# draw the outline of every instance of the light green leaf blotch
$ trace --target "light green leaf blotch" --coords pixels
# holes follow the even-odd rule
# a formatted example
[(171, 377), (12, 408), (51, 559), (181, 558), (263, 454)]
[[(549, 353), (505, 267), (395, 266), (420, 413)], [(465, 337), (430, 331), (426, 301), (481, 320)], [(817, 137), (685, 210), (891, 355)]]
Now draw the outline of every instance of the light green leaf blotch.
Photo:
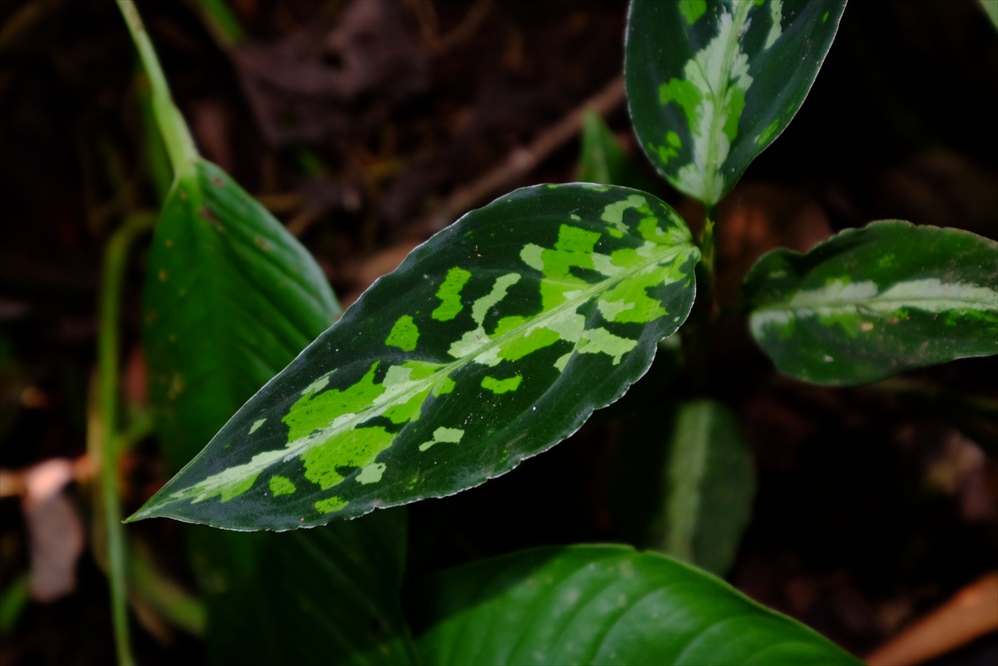
[(381, 480), (383, 474), (387, 466), (383, 463), (374, 463), (364, 467), (356, 477), (356, 481), (361, 484), (368, 484), (375, 483)]
[[(514, 285), (521, 279), (521, 275), (516, 273), (510, 273), (497, 278), (490, 293), (476, 300), (472, 306), (472, 319), (479, 326), (475, 329), (464, 333), (461, 338), (452, 344), (448, 351), (453, 358), (464, 358), (472, 355), (478, 350), (490, 342), (490, 338), (485, 331), (483, 326), (484, 320), (489, 310), (504, 299), (510, 286)], [(475, 359), (479, 362), (493, 365), (496, 363), (485, 359)]]
[(248, 433), (250, 435), (254, 434), (266, 421), (268, 419), (264, 418), (265, 419), (260, 419), (254, 422), (251, 427)]
[(651, 147), (658, 152), (659, 159), (662, 161), (663, 165), (667, 165), (672, 158), (678, 155), (678, 150), (682, 145), (680, 137), (675, 131), (670, 130), (665, 134), (666, 143), (658, 146)]
[(759, 136), (755, 140), (756, 145), (761, 145), (770, 139), (779, 127), (780, 119), (776, 118), (760, 132)]
[(511, 378), (500, 379), (489, 376), (484, 377), (481, 383), (482, 387), (496, 394), (502, 394), (517, 390), (522, 380), (522, 376), (517, 375)]
[(292, 494), (296, 492), (296, 487), (292, 481), (286, 477), (278, 475), (275, 475), (270, 478), (269, 485), (269, 489), (274, 497), (278, 497)]
[(782, 28), (781, 24), (782, 18), (782, 0), (771, 0), (770, 5), (770, 10), (771, 26), (763, 49), (769, 49), (782, 34)]
[(458, 267), (450, 268), (435, 296), (442, 302), (431, 314), (432, 318), (439, 321), (448, 321), (454, 319), (464, 308), (460, 297), (461, 291), (470, 278), (472, 274), (468, 271)]
[(465, 430), (456, 428), (439, 427), (434, 432), (433, 439), (418, 446), (419, 450), (424, 452), (437, 443), (459, 443), (463, 437)]
[(392, 346), (397, 347), (405, 351), (412, 351), (416, 348), (419, 335), (418, 329), (414, 322), (413, 317), (409, 315), (404, 315), (397, 320), (385, 342), (386, 346)]
[[(651, 212), (646, 199), (640, 195), (634, 194), (625, 199), (615, 202), (604, 207), (601, 219), (610, 226), (609, 233), (616, 238), (621, 238), (624, 234), (629, 232), (627, 225), (623, 222), (624, 212), (629, 209), (636, 209), (642, 212), (650, 213)], [(592, 247), (588, 251), (593, 252)]]
[(342, 482), (346, 478), (339, 472), (340, 468), (355, 468), (368, 466), (380, 452), (388, 448), (395, 437), (396, 433), (389, 433), (382, 427), (357, 428), (336, 434), (316, 446), (308, 449), (301, 456), (305, 467), (305, 478), (326, 490)]
[[(342, 390), (334, 389), (317, 394), (311, 391), (303, 392), (303, 397), (296, 402), (282, 420), (289, 428), (289, 442), (294, 442), (330, 425), (329, 414), (352, 414), (366, 407), (385, 392), (385, 386), (374, 383), (374, 378), (379, 362), (375, 362), (366, 374), (353, 385)], [(322, 386), (328, 383), (328, 376)]]
[(330, 498), (318, 501), (314, 503), (315, 510), (325, 514), (335, 512), (345, 507), (350, 503), (336, 496)]
[(221, 502), (226, 502), (243, 493), (250, 489), (255, 482), (258, 475), (254, 474), (243, 479), (239, 480), (223, 485), (220, 489), (220, 498)]
[(707, 7), (706, 0), (679, 0), (679, 10), (689, 25), (693, 25), (705, 12)]

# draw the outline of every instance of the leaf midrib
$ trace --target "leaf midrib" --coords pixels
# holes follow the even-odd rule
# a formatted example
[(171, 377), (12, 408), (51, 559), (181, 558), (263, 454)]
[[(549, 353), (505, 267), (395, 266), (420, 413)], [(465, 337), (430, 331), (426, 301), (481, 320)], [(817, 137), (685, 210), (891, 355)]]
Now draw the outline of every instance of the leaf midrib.
[[(725, 51), (722, 85), (719, 91), (711, 91), (714, 96), (714, 111), (712, 115), (709, 140), (705, 166), (706, 171), (704, 181), (705, 190), (704, 194), (712, 200), (706, 203), (710, 206), (717, 202), (712, 193), (714, 178), (720, 170), (721, 165), (717, 161), (717, 137), (723, 130), (723, 125), (720, 121), (721, 109), (725, 108), (724, 101), (727, 92), (731, 85), (731, 67), (734, 56), (738, 49), (739, 44), (738, 37), (752, 6), (749, 2), (738, 4), (734, 9), (735, 13), (732, 17), (732, 26), (735, 31), (736, 38), (728, 42)], [(701, 72), (705, 81), (709, 81), (701, 67)]]
[[(471, 354), (464, 356), (444, 365), (422, 380), (418, 380), (412, 387), (398, 393), (396, 400), (391, 404), (400, 404), (407, 401), (402, 398), (408, 398), (437, 383), (455, 369), (470, 362), (475, 358), (481, 356), (490, 349), (501, 346), (504, 341), (521, 332), (525, 327), (542, 328), (539, 324), (569, 309), (575, 310), (584, 302), (596, 295), (606, 291), (625, 279), (641, 273), (643, 269), (656, 264), (662, 264), (685, 250), (695, 249), (695, 245), (689, 244), (672, 248), (661, 255), (657, 255), (630, 268), (593, 285), (576, 296), (530, 319), (479, 347)], [(378, 415), (391, 405), (386, 405), (356, 413), (359, 418), (349, 420), (358, 423)], [(325, 435), (329, 428), (322, 430)]]

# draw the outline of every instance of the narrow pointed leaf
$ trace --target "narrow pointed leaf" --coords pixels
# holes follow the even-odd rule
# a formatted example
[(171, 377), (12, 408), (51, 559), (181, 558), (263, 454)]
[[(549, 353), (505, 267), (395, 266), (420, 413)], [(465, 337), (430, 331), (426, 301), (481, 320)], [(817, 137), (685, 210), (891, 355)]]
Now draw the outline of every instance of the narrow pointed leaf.
[(845, 0), (761, 0), (757, 1), (713, 0), (632, 0), (628, 21), (625, 57), (625, 79), (630, 110), (639, 142), (657, 169), (678, 189), (711, 207), (731, 189), (752, 160), (783, 132), (803, 102), (830, 47), (846, 4)]
[(998, 242), (960, 230), (915, 225), (899, 221), (883, 221), (840, 233), (803, 255), (783, 249), (765, 255), (747, 275), (743, 292), (751, 306), (750, 325), (752, 335), (782, 373), (817, 384), (846, 385), (879, 380), (907, 370), (957, 359), (998, 353)]
[[(331, 323), (340, 310), (319, 267), (290, 234), (220, 169), (199, 159), (194, 165), (194, 177), (181, 179), (170, 192), (153, 239), (143, 304), (145, 312), (144, 343), (160, 442), (168, 465), (175, 471), (191, 458), (245, 401)], [(208, 606), (208, 655), (212, 663), (296, 663), (407, 664), (409, 652), (398, 596), (405, 554), (405, 516), (387, 512), (366, 519), (293, 535), (243, 534), (190, 526), (184, 537)]]
[(243, 407), (202, 452), (132, 518), (163, 516), (239, 529), (286, 529), (360, 515), (377, 508), (455, 493), (503, 473), (573, 433), (593, 411), (615, 400), (649, 368), (658, 341), (676, 330), (687, 317), (695, 293), (693, 269), (699, 255), (688, 229), (673, 209), (651, 196), (624, 188), (586, 184), (524, 188), (478, 209), (415, 250), (395, 272), (381, 279), (334, 325)]
[(725, 406), (711, 400), (696, 400), (680, 404), (673, 420), (665, 469), (665, 489), (663, 518), (656, 545), (663, 552), (720, 575), (725, 574), (733, 563), (742, 534), (749, 522), (755, 490), (755, 476), (748, 446), (741, 434), (737, 419)]
[(628, 665), (693, 664), (700, 666), (712, 664), (860, 664), (858, 660), (806, 627), (757, 604), (715, 577), (655, 553), (642, 554), (620, 546), (576, 546), (523, 551), (445, 571), (431, 577), (413, 591), (411, 609), (423, 614), (424, 631), (417, 633), (417, 645), (423, 662), (437, 664), (624, 664)]
[[(756, 484), (751, 453), (734, 414), (722, 404), (709, 399), (698, 399), (662, 406), (660, 392), (658, 404), (624, 424), (620, 436), (620, 445), (613, 448), (605, 469), (605, 503), (613, 540), (631, 543), (642, 549), (653, 549), (719, 575), (727, 573), (734, 561), (742, 535), (750, 520)], [(637, 390), (649, 380), (643, 379)]]

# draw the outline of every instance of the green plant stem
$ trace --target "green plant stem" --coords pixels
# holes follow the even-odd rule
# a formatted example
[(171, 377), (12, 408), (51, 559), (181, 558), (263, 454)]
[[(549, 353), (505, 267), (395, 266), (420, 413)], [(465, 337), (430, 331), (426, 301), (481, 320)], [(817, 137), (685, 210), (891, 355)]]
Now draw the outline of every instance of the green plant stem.
[(706, 208), (704, 225), (697, 243), (701, 252), (701, 260), (696, 268), (697, 290), (697, 297), (687, 324), (680, 331), (686, 352), (686, 361), (695, 394), (701, 392), (708, 386), (709, 354), (710, 345), (719, 311), (716, 300), (715, 285), (715, 239), (714, 235), (716, 210), (713, 206)]
[(195, 161), (199, 156), (187, 126), (172, 99), (167, 82), (151, 42), (136, 8), (131, 0), (116, 0), (138, 50), (143, 67), (148, 77), (151, 91), (153, 111), (174, 172), (174, 180), (183, 179), (193, 179)]
[(123, 528), (117, 479), (118, 423), (119, 320), (124, 271), (131, 242), (141, 233), (151, 229), (155, 218), (149, 215), (131, 216), (112, 236), (107, 246), (104, 261), (100, 302), (98, 349), (98, 395), (103, 433), (101, 448), (100, 475), (101, 496), (106, 524), (110, 587), (113, 623), (119, 665), (135, 664), (131, 651), (128, 622), (126, 588), (127, 547)]
[(715, 281), (715, 262), (716, 256), (715, 229), (716, 207), (710, 207), (706, 210), (704, 226), (700, 236), (699, 242), (702, 258), (701, 262), (702, 272), (702, 277), (707, 283), (701, 287), (703, 295), (710, 297), (710, 313), (712, 318), (716, 310), (714, 285)]

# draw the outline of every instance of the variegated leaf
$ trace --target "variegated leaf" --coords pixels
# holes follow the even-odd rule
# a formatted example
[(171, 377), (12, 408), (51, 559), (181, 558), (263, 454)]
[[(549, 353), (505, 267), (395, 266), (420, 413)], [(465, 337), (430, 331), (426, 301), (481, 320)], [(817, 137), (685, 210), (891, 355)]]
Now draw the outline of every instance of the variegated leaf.
[(693, 268), (700, 255), (683, 221), (670, 207), (650, 195), (626, 188), (575, 184), (521, 189), (473, 212), (414, 251), (395, 272), (382, 278), (330, 328), (240, 410), (201, 453), (132, 518), (164, 516), (238, 529), (283, 529), (327, 523), (331, 518), (358, 516), (377, 508), (456, 493), (505, 472), (574, 432), (594, 410), (614, 401), (649, 368), (658, 341), (676, 330), (686, 320), (695, 292)]
[(861, 229), (845, 230), (804, 255), (783, 249), (767, 254), (751, 269), (743, 289), (752, 309), (750, 319), (751, 333), (781, 372), (816, 384), (845, 385), (879, 380), (910, 369), (967, 357), (998, 354), (998, 243), (962, 230), (913, 225), (902, 221), (880, 221)]
[(857, 665), (861, 662), (802, 624), (758, 605), (717, 578), (655, 553), (640, 553), (622, 546), (573, 546), (522, 551), (440, 572), (416, 587), (409, 606), (422, 616), (415, 630), (418, 649), (427, 664), (558, 664), (685, 665), (729, 664)]
[(679, 0), (632, 0), (628, 21), (625, 61), (625, 77), (631, 114), (639, 142), (660, 172), (678, 189), (711, 207), (730, 191), (750, 163), (785, 129), (805, 99), (836, 33), (846, 0)]

